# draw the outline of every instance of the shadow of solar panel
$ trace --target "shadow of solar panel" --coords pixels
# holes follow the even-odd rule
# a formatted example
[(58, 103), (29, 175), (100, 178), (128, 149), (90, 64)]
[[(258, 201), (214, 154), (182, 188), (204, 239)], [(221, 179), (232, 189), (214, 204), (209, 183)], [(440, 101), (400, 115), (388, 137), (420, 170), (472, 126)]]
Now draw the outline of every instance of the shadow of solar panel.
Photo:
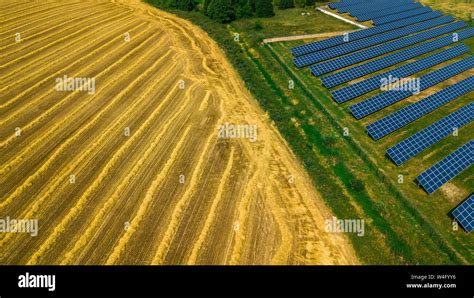
[(413, 16), (423, 14), (431, 11), (433, 10), (429, 7), (424, 7), (416, 9), (415, 9), (399, 13), (374, 19), (372, 21), (376, 26), (396, 21), (407, 18)]
[(474, 194), (471, 194), (467, 199), (456, 208), (453, 210), (452, 214), (456, 221), (463, 227), (465, 231), (469, 233), (473, 231), (474, 229)]
[(467, 26), (467, 24), (463, 21), (457, 22), (419, 33), (400, 39), (376, 46), (327, 61), (319, 63), (310, 67), (312, 74), (317, 76), (367, 60), (417, 43), (442, 35)]
[(343, 103), (369, 92), (377, 89), (381, 87), (381, 80), (390, 76), (400, 78), (407, 77), (418, 72), (454, 58), (469, 51), (468, 47), (462, 44), (455, 46), (421, 59), (399, 67), (380, 74), (370, 78), (331, 92), (331, 94), (335, 101), (339, 103)]
[[(386, 91), (354, 105), (350, 106), (350, 111), (356, 119), (360, 119), (406, 98), (412, 95), (414, 91), (406, 91), (403, 89), (408, 89), (405, 84), (401, 84), (400, 90), (392, 90)], [(419, 90), (420, 92), (445, 80), (456, 75), (474, 67), (474, 56), (469, 56), (469, 57), (456, 62), (422, 76), (419, 78), (420, 82)]]
[(337, 12), (344, 13), (349, 13), (352, 15), (357, 12), (362, 13), (367, 12), (367, 13), (375, 11), (380, 10), (387, 7), (391, 7), (397, 12), (404, 11), (398, 8), (406, 4), (412, 4), (413, 9), (418, 8), (423, 6), (419, 3), (415, 3), (411, 0), (394, 0), (392, 1), (387, 1), (376, 4), (378, 5), (369, 6), (369, 8), (367, 4), (363, 3), (357, 5), (353, 5), (340, 8)]
[(434, 123), (397, 144), (387, 150), (388, 155), (397, 166), (399, 166), (406, 161), (428, 148), (453, 132), (453, 129), (458, 129), (471, 122), (474, 117), (474, 102), (463, 107), (444, 118)]
[(454, 20), (452, 16), (443, 16), (445, 17), (438, 18), (395, 30), (347, 43), (299, 57), (294, 58), (294, 62), (299, 68), (306, 66), (353, 52), (385, 42), (399, 38), (444, 24), (451, 22)]
[(474, 76), (472, 76), (431, 95), (402, 109), (368, 125), (366, 129), (369, 135), (375, 140), (377, 140), (422, 117), (442, 106), (474, 90)]
[(363, 13), (357, 13), (357, 11), (350, 14), (356, 17), (358, 21), (366, 21), (387, 16), (404, 12), (412, 10), (423, 7), (420, 3), (414, 3), (406, 2), (404, 3), (398, 3), (400, 4), (395, 3), (389, 6), (381, 7), (381, 9), (376, 11)]
[(428, 194), (431, 194), (444, 184), (458, 175), (467, 168), (472, 165), (473, 161), (472, 155), (474, 144), (474, 140), (472, 140), (467, 143), (419, 175), (416, 179), (418, 182)]
[[(432, 19), (438, 17), (442, 15), (440, 11), (436, 11), (402, 20), (398, 22), (388, 24), (374, 27), (353, 32), (347, 34), (347, 40), (352, 41), (392, 30), (403, 27), (420, 22)], [(292, 48), (292, 54), (296, 57), (311, 53), (317, 51), (325, 49), (346, 43), (343, 35), (333, 37), (323, 40), (306, 44)]]
[[(323, 84), (326, 88), (330, 88), (380, 70), (430, 52), (454, 43), (452, 36), (445, 36), (432, 41), (427, 42), (377, 59), (363, 64), (352, 67), (321, 78)], [(458, 41), (474, 36), (474, 27), (472, 27), (458, 32)]]

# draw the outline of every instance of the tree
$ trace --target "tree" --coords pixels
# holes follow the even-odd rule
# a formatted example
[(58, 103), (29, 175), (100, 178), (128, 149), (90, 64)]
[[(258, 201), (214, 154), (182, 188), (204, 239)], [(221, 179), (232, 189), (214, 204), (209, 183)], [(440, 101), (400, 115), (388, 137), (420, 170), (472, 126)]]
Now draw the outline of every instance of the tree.
[(278, 4), (279, 9), (283, 9), (292, 8), (294, 7), (294, 3), (293, 0), (280, 0)]
[(191, 11), (194, 10), (195, 6), (195, 4), (194, 0), (178, 0), (178, 9), (187, 11)]
[(221, 23), (228, 23), (234, 20), (235, 20), (235, 11), (232, 5), (232, 0), (214, 0), (209, 4), (207, 12), (209, 17), (214, 20)]
[(316, 2), (316, 0), (306, 0), (305, 5), (308, 6), (314, 6)]
[(253, 10), (248, 0), (247, 2), (244, 6), (240, 7), (237, 8), (237, 14), (236, 12), (237, 18), (248, 18), (252, 16), (253, 14)]
[(258, 0), (256, 3), (256, 9), (255, 9), (257, 17), (270, 17), (274, 16), (273, 5), (272, 0)]
[(256, 12), (254, 11), (256, 11), (256, 6), (257, 0), (249, 0), (249, 3), (251, 7), (252, 11)]
[(203, 11), (205, 15), (208, 15), (207, 10), (208, 12), (208, 8), (210, 4), (213, 1), (211, 0), (204, 0), (203, 5)]
[(299, 8), (301, 8), (305, 6), (306, 0), (295, 0), (294, 3), (295, 1), (295, 6)]

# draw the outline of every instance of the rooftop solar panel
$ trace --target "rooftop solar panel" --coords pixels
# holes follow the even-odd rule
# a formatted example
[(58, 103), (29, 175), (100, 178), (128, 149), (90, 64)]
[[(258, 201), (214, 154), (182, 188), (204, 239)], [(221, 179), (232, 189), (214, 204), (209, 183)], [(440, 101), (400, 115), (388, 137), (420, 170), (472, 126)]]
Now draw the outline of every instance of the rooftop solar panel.
[[(420, 8), (422, 7), (421, 3), (411, 3), (407, 2), (409, 3), (399, 4), (396, 3), (391, 6), (382, 6), (380, 10), (369, 12), (363, 13), (359, 13), (356, 17), (358, 21), (366, 21), (375, 19), (390, 15), (396, 14), (407, 11), (415, 9)], [(355, 15), (358, 12), (354, 12)], [(352, 12), (351, 15), (353, 15)]]
[(460, 21), (419, 33), (400, 39), (376, 46), (340, 57), (327, 61), (319, 63), (310, 67), (312, 74), (317, 76), (361, 62), (399, 49), (404, 48), (409, 46), (450, 32), (468, 26), (464, 21)]
[(438, 18), (398, 29), (373, 36), (340, 45), (306, 55), (294, 58), (295, 65), (300, 68), (319, 62), (359, 50), (365, 48), (409, 35), (421, 31), (454, 21), (452, 16), (443, 16), (445, 17)]
[(388, 155), (397, 166), (399, 166), (406, 161), (428, 148), (453, 132), (453, 129), (458, 129), (471, 122), (474, 118), (474, 102), (463, 107), (444, 118), (432, 124), (424, 129), (405, 139), (387, 150)]
[(381, 87), (381, 81), (384, 79), (389, 77), (404, 78), (423, 70), (427, 69), (431, 67), (454, 58), (458, 56), (469, 52), (469, 48), (463, 44), (461, 44), (436, 53), (421, 59), (377, 75), (362, 81), (352, 84), (348, 86), (331, 92), (332, 97), (334, 98), (336, 102), (341, 103), (346, 102), (364, 94), (377, 89)]
[[(373, 60), (369, 62), (352, 67), (321, 78), (323, 85), (327, 88), (331, 88), (338, 85), (377, 71), (408, 60), (454, 43), (452, 36), (445, 36), (401, 51)], [(474, 36), (474, 27), (469, 28), (458, 32), (458, 41)]]
[[(400, 89), (402, 90), (392, 90), (386, 91), (354, 105), (350, 106), (350, 111), (356, 119), (360, 119), (406, 98), (412, 95), (413, 91), (406, 87), (406, 84), (401, 84)], [(474, 56), (469, 56), (469, 57), (456, 62), (422, 76), (419, 78), (420, 86), (418, 86), (419, 90), (414, 90), (420, 92), (447, 79), (474, 67)]]
[(474, 194), (471, 194), (467, 199), (456, 208), (453, 210), (452, 214), (455, 219), (468, 233), (472, 232), (473, 229), (474, 231)]
[[(352, 41), (377, 34), (403, 27), (420, 22), (432, 19), (438, 17), (442, 15), (440, 11), (436, 11), (425, 14), (402, 20), (400, 22), (396, 22), (383, 25), (360, 30), (353, 32), (347, 34), (347, 40)], [(295, 56), (299, 56), (307, 54), (342, 44), (346, 43), (343, 35), (333, 37), (323, 40), (306, 44), (292, 48), (292, 54)]]
[(416, 178), (418, 182), (428, 194), (431, 194), (444, 184), (472, 165), (473, 161), (472, 154), (474, 147), (474, 140), (473, 139), (425, 171)]
[(474, 90), (474, 76), (467, 78), (438, 92), (427, 97), (404, 108), (370, 124), (366, 128), (368, 133), (375, 141), (418, 119), (461, 96), (469, 93)]
[(385, 16), (378, 18), (372, 20), (375, 26), (380, 25), (396, 21), (407, 18), (413, 16), (418, 15), (432, 11), (433, 10), (429, 7), (424, 7), (407, 11), (405, 11), (400, 13), (387, 16)]

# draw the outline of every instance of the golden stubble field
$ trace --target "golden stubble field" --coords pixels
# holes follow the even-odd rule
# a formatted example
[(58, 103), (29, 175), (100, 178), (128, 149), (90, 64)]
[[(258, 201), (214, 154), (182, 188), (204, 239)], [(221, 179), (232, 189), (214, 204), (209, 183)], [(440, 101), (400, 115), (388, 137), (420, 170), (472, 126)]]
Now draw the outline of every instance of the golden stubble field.
[[(137, 1), (2, 1), (0, 8), (0, 218), (38, 219), (39, 231), (36, 237), (26, 233), (0, 233), (0, 264), (353, 264), (358, 262), (348, 240), (341, 235), (324, 232), (324, 220), (333, 217), (287, 145), (251, 96), (216, 44), (205, 33), (188, 22)], [(218, 138), (218, 128), (223, 123), (257, 125), (258, 133), (256, 143), (244, 138)], [(55, 88), (57, 78), (68, 77), (94, 78), (96, 91), (92, 94), (79, 90), (59, 92)]]

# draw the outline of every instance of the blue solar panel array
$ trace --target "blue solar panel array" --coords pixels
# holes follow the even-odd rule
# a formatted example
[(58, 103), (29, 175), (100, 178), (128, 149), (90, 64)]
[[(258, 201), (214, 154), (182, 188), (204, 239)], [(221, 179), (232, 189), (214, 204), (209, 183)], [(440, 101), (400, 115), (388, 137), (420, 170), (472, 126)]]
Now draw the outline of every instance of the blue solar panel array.
[(424, 150), (428, 148), (453, 132), (454, 127), (458, 129), (474, 120), (474, 103), (471, 104), (467, 105), (452, 113), (446, 117), (432, 124), (424, 129), (405, 139), (387, 150), (388, 156), (399, 166), (403, 163)]
[(472, 153), (474, 148), (474, 140), (472, 140), (464, 145), (430, 168), (419, 175), (416, 179), (427, 193), (431, 194), (444, 184), (472, 165), (473, 161)]
[[(402, 20), (399, 22), (392, 23), (374, 27), (353, 32), (347, 34), (348, 40), (350, 42), (359, 39), (371, 36), (377, 34), (404, 27), (409, 25), (428, 20), (441, 16), (441, 12), (437, 11), (432, 12), (411, 18)], [(344, 36), (337, 36), (331, 38), (295, 47), (291, 50), (293, 55), (297, 57), (303, 55), (335, 46), (346, 43), (344, 40)]]
[(474, 76), (471, 76), (432, 95), (410, 105), (381, 119), (368, 125), (366, 128), (369, 135), (375, 140), (377, 140), (422, 117), (442, 106), (474, 90)]
[[(388, 5), (383, 6), (378, 9), (373, 11), (357, 12), (351, 12), (351, 15), (357, 17), (358, 21), (362, 22), (374, 19), (380, 17), (390, 15), (409, 10), (421, 7), (421, 3), (416, 3), (415, 5), (409, 4), (413, 1), (409, 1), (405, 4), (401, 4), (396, 2), (387, 4)], [(399, 9), (394, 9), (394, 7), (399, 7)]]
[[(326, 88), (330, 88), (363, 76), (380, 70), (402, 62), (438, 49), (453, 43), (453, 36), (445, 36), (401, 51), (373, 60), (369, 62), (352, 67), (321, 78), (322, 83)], [(474, 36), (474, 27), (472, 27), (458, 32), (459, 41)]]
[(306, 55), (297, 57), (294, 60), (295, 65), (300, 68), (319, 62), (359, 50), (365, 48), (399, 38), (421, 31), (454, 21), (454, 19), (450, 16), (445, 16), (437, 19), (427, 21), (410, 26), (394, 30), (384, 33), (340, 45)]
[[(336, 9), (342, 7), (350, 5), (355, 5), (360, 3), (362, 1), (360, 0), (342, 0), (344, 1), (330, 3), (328, 6), (332, 9)], [(366, 2), (368, 1), (363, 1)]]
[(426, 13), (431, 11), (433, 10), (429, 7), (422, 7), (420, 8), (403, 12), (396, 14), (386, 16), (378, 18), (372, 20), (375, 26), (376, 25), (380, 25), (400, 20), (400, 19), (404, 19), (409, 17)]
[[(437, 50), (442, 50), (413, 62), (407, 63), (371, 77), (331, 92), (332, 96), (336, 102), (343, 103), (382, 87), (382, 79), (406, 79), (415, 74), (470, 52), (464, 44), (442, 49), (474, 35), (474, 26), (462, 31), (454, 32), (468, 26), (464, 21), (454, 22), (452, 17), (443, 17), (439, 11), (434, 11), (413, 0), (342, 0), (328, 5), (331, 9), (337, 9), (339, 13), (348, 13), (359, 21), (373, 20), (374, 27), (292, 48), (295, 66), (299, 68), (310, 66), (311, 74), (318, 76), (341, 70), (321, 78), (323, 85), (328, 89)], [(474, 68), (474, 56), (470, 56), (407, 82), (400, 83), (398, 87), (381, 93), (349, 107), (355, 118), (360, 119), (468, 70)], [(474, 90), (474, 76), (469, 77), (368, 125), (365, 130), (375, 141), (424, 116)], [(455, 112), (432, 124), (388, 149), (387, 154), (398, 166), (436, 143), (453, 132), (454, 128), (459, 129), (474, 120), (474, 103), (470, 103)], [(473, 163), (472, 152), (474, 139), (417, 177), (418, 181), (427, 192), (431, 193)], [(463, 221), (469, 232), (474, 228), (474, 216), (473, 212), (474, 198), (471, 195), (469, 209), (459, 206), (453, 213), (458, 221)]]
[[(350, 106), (350, 111), (356, 119), (360, 119), (371, 114), (402, 100), (410, 96), (414, 93), (413, 90), (404, 90), (405, 86), (403, 83), (399, 89), (403, 90), (392, 90), (386, 91), (354, 105)], [(419, 90), (414, 90), (420, 92), (447, 79), (474, 67), (474, 56), (469, 56), (469, 57), (456, 62), (437, 70), (424, 75), (419, 78), (420, 83)]]
[(343, 103), (381, 87), (381, 80), (390, 76), (398, 78), (402, 78), (407, 77), (418, 72), (454, 58), (458, 56), (469, 52), (469, 48), (463, 44), (447, 49), (411, 63), (399, 67), (380, 74), (370, 78), (331, 92), (332, 97), (339, 103)]
[(388, 8), (396, 7), (413, 4), (415, 0), (392, 0), (388, 1), (381, 1), (377, 2), (377, 5), (368, 5), (367, 3), (361, 2), (361, 4), (355, 5), (350, 6), (345, 8), (350, 10), (347, 11), (352, 15), (372, 13), (387, 9)]
[(457, 222), (469, 233), (473, 231), (474, 229), (474, 194), (471, 194), (468, 199), (467, 199), (462, 203), (454, 210), (453, 210), (452, 214)]
[[(393, 3), (394, 5), (395, 3), (397, 8), (392, 9), (396, 12), (404, 11), (397, 7), (404, 6), (404, 4), (410, 4), (410, 2), (413, 9), (418, 8), (423, 6), (419, 3), (415, 3), (414, 4), (412, 0), (395, 0), (393, 1), (383, 1), (385, 2), (379, 1), (380, 2), (376, 4), (378, 5), (369, 6), (376, 10), (380, 10), (385, 8), (386, 7), (393, 7)], [(363, 13), (369, 11), (375, 11), (373, 10), (369, 10), (367, 9), (368, 5), (365, 3), (360, 3), (356, 5), (345, 6), (338, 9), (337, 9), (339, 13), (349, 13), (352, 15), (359, 13)]]
[(376, 57), (396, 50), (401, 49), (420, 42), (426, 40), (454, 31), (467, 26), (467, 25), (463, 20), (433, 29), (403, 38), (380, 45), (376, 46), (337, 58), (327, 61), (319, 63), (310, 67), (312, 74), (317, 76), (339, 69)]

